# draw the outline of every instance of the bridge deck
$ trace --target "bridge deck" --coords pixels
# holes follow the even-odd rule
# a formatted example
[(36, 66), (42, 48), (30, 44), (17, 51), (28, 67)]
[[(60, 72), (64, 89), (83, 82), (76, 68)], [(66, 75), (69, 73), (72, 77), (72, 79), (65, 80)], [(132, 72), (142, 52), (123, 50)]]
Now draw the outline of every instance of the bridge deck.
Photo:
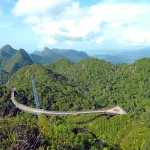
[(96, 110), (80, 111), (70, 111), (72, 112), (66, 111), (49, 111), (42, 109), (38, 109), (29, 107), (17, 102), (15, 99), (14, 92), (12, 89), (11, 98), (11, 99), (15, 106), (21, 110), (27, 112), (34, 114), (40, 115), (41, 114), (49, 116), (54, 115), (71, 115), (86, 114), (92, 114), (96, 113), (107, 114), (119, 115), (120, 114), (126, 114), (126, 113), (120, 106), (116, 106), (110, 109), (104, 110)]

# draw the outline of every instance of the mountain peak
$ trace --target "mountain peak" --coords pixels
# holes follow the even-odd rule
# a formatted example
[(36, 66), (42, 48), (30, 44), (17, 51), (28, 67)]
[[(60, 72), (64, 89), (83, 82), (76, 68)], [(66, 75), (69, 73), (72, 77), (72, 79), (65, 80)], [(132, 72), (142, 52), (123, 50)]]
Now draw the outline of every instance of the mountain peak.
[(47, 46), (46, 48), (45, 46), (44, 51), (46, 51), (50, 50)]
[(9, 45), (7, 44), (1, 48), (0, 51), (0, 55), (4, 57), (8, 58), (14, 55), (14, 54), (18, 51), (14, 49)]
[(6, 45), (1, 48), (1, 49), (6, 48), (13, 48), (8, 44), (6, 44)]
[(18, 52), (23, 53), (28, 53), (23, 49), (21, 47), (18, 51)]
[(23, 66), (28, 65), (30, 65), (34, 63), (27, 52), (23, 49), (19, 49), (16, 54), (11, 57), (6, 64), (4, 68), (5, 71), (10, 72), (14, 72)]

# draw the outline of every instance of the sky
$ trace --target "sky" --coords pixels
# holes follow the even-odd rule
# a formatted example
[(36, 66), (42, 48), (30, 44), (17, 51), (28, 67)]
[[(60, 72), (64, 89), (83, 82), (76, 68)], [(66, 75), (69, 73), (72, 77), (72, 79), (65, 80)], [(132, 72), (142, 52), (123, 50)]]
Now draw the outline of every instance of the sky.
[(150, 1), (148, 0), (0, 0), (0, 48), (7, 44), (11, 45), (14, 49), (24, 48), (27, 52), (31, 53), (36, 50), (42, 51), (45, 47), (51, 48), (70, 49), (74, 49), (80, 51), (84, 51), (90, 53), (94, 51), (98, 52), (105, 51), (121, 51), (139, 49), (147, 47), (150, 47)]

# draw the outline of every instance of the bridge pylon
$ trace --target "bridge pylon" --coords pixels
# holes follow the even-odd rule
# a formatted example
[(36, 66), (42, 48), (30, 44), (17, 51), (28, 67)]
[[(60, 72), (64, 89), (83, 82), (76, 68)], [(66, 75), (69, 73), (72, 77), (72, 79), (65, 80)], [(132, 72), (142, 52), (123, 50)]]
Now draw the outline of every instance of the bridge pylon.
[(33, 76), (31, 76), (32, 85), (34, 97), (34, 100), (36, 105), (36, 109), (40, 109), (38, 98), (37, 94), (34, 80)]

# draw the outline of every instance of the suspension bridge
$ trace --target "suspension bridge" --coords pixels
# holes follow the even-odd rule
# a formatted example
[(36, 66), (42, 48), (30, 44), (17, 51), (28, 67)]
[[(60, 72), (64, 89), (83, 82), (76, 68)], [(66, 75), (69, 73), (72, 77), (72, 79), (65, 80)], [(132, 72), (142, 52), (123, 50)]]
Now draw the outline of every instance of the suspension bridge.
[(109, 109), (101, 110), (95, 110), (79, 111), (50, 111), (42, 109), (40, 109), (38, 101), (38, 98), (36, 90), (33, 76), (31, 76), (32, 85), (34, 97), (35, 105), (36, 103), (36, 108), (29, 107), (20, 103), (16, 101), (14, 92), (15, 92), (16, 89), (15, 88), (11, 88), (11, 99), (14, 105), (21, 110), (27, 112), (38, 115), (42, 114), (47, 116), (58, 115), (56, 116), (61, 115), (71, 115), (88, 114), (95, 114), (97, 113), (111, 115), (124, 115), (127, 113), (119, 106), (115, 106)]

